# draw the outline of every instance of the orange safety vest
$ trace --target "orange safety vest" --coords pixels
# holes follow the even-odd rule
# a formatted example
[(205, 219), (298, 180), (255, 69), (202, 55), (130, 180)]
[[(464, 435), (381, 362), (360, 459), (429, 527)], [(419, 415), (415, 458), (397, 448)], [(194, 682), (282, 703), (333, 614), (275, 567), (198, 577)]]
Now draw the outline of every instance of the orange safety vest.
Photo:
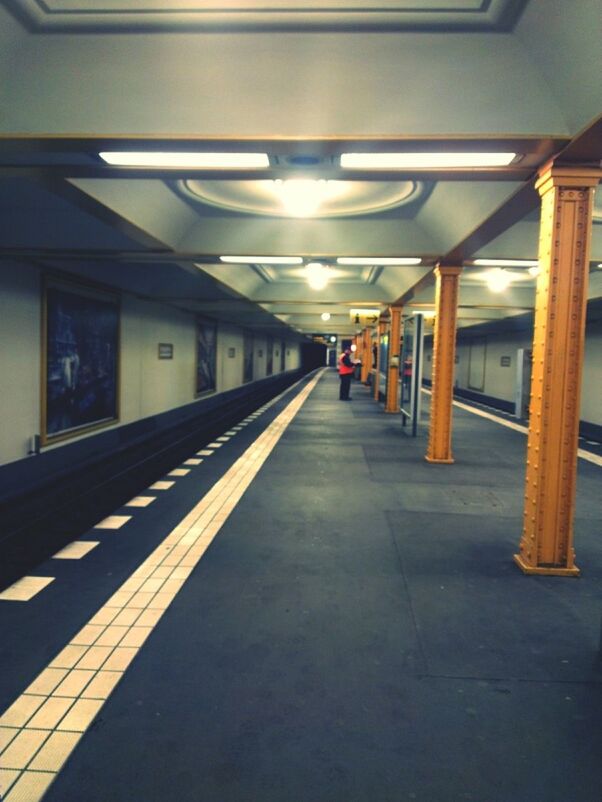
[(349, 367), (343, 363), (343, 359), (347, 355), (344, 353), (339, 356), (338, 365), (338, 370), (340, 375), (346, 375), (354, 373), (355, 366)]

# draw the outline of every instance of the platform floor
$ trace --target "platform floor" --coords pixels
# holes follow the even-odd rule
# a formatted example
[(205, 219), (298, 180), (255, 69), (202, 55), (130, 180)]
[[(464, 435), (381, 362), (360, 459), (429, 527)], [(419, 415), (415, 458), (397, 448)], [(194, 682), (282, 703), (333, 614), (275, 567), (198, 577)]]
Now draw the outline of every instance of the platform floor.
[[(174, 485), (142, 494), (155, 500), (115, 511), (115, 529), (90, 529), (80, 541), (97, 544), (80, 559), (48, 559), (34, 574), (54, 580), (27, 602), (0, 601), (0, 750), (0, 780), (8, 802), (230, 802), (599, 802), (602, 797), (602, 663), (599, 655), (602, 608), (602, 468), (580, 460), (575, 542), (580, 579), (524, 577), (511, 561), (521, 534), (525, 436), (458, 408), (454, 413), (455, 465), (437, 466), (425, 463), (426, 434), (413, 439), (404, 434), (398, 416), (386, 416), (363, 386), (354, 384), (351, 403), (339, 402), (337, 374), (325, 370), (298, 411), (286, 407), (312, 382), (308, 378), (203, 456), (181, 476), (157, 477)], [(250, 485), (231, 510), (215, 507), (204, 531), (193, 522), (209, 512), (204, 497), (228, 498), (247, 480)], [(184, 535), (199, 564), (174, 549), (175, 538)], [(135, 573), (153, 551), (168, 569), (156, 583), (158, 559)], [(229, 486), (210, 490), (222, 476)], [(250, 460), (236, 462), (251, 447)]]

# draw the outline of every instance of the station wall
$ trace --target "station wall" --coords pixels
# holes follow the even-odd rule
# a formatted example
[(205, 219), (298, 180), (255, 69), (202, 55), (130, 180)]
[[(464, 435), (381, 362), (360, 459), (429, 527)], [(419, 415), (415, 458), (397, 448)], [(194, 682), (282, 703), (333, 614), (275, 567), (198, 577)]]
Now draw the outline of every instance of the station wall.
[[(527, 330), (483, 334), (461, 329), (458, 333), (456, 355), (455, 386), (460, 389), (482, 394), (491, 399), (514, 403), (517, 363), (517, 349), (532, 349), (532, 333)], [(587, 323), (582, 383), (580, 419), (584, 422), (602, 427), (602, 320), (592, 320)], [(424, 351), (424, 377), (430, 380), (432, 363), (432, 339), (425, 338)]]
[[(191, 404), (196, 400), (196, 315), (124, 294), (120, 297), (120, 421), (102, 429), (119, 427)], [(41, 408), (42, 270), (28, 264), (2, 263), (0, 270), (0, 465), (23, 459), (30, 449), (32, 436), (40, 433)], [(243, 384), (244, 329), (220, 322), (217, 326), (216, 389), (213, 394), (235, 389)], [(273, 376), (281, 373), (281, 350), (285, 351), (284, 371), (294, 371), (301, 367), (299, 342), (282, 340), (279, 336), (273, 339)], [(253, 339), (254, 356), (253, 382), (267, 377), (268, 338), (256, 333)], [(170, 343), (173, 347), (173, 359), (158, 359), (158, 343)], [(94, 437), (94, 431), (46, 446), (43, 450), (57, 449), (78, 439)]]

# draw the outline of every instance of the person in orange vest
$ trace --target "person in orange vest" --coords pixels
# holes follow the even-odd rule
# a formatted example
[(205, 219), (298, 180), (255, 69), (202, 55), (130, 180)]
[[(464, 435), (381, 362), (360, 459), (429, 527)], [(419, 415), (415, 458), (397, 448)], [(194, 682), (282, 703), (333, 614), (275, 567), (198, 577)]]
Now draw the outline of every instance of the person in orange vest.
[(352, 400), (349, 395), (351, 380), (355, 370), (355, 364), (351, 358), (351, 348), (345, 348), (343, 353), (339, 356), (338, 363), (338, 369), (340, 381), (340, 385), (339, 400)]

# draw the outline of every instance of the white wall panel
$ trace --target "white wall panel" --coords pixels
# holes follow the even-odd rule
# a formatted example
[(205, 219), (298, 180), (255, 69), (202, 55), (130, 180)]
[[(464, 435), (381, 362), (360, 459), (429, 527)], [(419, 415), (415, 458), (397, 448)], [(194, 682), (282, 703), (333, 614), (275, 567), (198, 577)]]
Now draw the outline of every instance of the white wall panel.
[(38, 271), (25, 265), (1, 263), (0, 272), (0, 463), (6, 463), (25, 457), (30, 446), (30, 438), (40, 431), (40, 279)]
[(177, 134), (259, 136), (271, 131), (294, 136), (328, 135), (447, 134), (518, 132), (565, 134), (565, 125), (559, 103), (529, 58), (528, 49), (512, 34), (364, 34), (360, 37), (352, 33), (162, 34), (79, 35), (24, 36), (25, 45), (18, 49), (9, 78), (9, 90), (0, 124), (3, 131)]

